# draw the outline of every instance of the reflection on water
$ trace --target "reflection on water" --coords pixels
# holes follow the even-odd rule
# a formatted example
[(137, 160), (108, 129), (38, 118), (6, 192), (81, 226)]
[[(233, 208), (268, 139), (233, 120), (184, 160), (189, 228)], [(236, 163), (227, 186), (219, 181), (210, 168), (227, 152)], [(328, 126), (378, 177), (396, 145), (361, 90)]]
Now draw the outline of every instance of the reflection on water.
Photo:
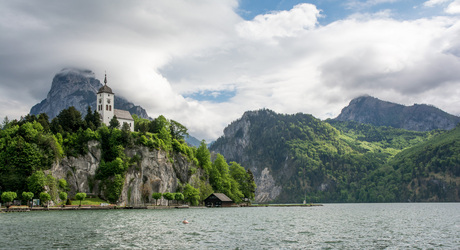
[[(455, 249), (460, 246), (460, 203), (454, 203), (409, 203), (407, 204), (326, 204), (321, 207), (276, 207), (151, 210), (60, 211), (15, 213), (0, 214), (0, 248), (119, 248), (200, 249), (213, 248), (236, 249), (309, 248), (355, 249), (372, 248), (414, 248)], [(182, 224), (183, 219), (189, 220), (189, 224)]]

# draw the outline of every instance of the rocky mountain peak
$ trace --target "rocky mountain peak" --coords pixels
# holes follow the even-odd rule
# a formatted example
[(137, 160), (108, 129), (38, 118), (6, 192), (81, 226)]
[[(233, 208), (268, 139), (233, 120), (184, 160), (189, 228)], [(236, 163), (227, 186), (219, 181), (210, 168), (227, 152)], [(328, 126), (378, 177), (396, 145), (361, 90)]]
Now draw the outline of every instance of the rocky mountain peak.
[(377, 126), (390, 126), (396, 128), (402, 128), (407, 130), (422, 131), (428, 131), (438, 129), (442, 129), (449, 130), (455, 127), (460, 121), (460, 117), (449, 114), (433, 106), (422, 104), (414, 104), (412, 107), (380, 100), (374, 97), (368, 96), (360, 96), (350, 101), (349, 105), (347, 107), (343, 108), (340, 114), (335, 120), (344, 121), (355, 121), (355, 122), (371, 124)]
[[(103, 86), (99, 80), (95, 78), (95, 74), (91, 70), (74, 68), (65, 68), (55, 75), (52, 82), (51, 87), (46, 99), (31, 108), (30, 114), (36, 115), (42, 113), (46, 113), (51, 119), (55, 117), (64, 109), (73, 106), (85, 116), (88, 105), (94, 110), (96, 109), (96, 96), (98, 89)], [(149, 118), (145, 110), (141, 107), (136, 105), (117, 95), (115, 97), (115, 108), (129, 111), (133, 114), (135, 114), (142, 118)]]

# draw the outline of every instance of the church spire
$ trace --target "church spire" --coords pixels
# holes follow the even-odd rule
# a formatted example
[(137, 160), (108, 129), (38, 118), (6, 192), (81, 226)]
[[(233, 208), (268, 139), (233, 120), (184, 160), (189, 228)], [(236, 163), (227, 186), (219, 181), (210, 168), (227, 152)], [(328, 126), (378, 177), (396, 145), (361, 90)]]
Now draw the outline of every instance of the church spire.
[(105, 77), (104, 82), (106, 86), (107, 84), (107, 75), (105, 73)]

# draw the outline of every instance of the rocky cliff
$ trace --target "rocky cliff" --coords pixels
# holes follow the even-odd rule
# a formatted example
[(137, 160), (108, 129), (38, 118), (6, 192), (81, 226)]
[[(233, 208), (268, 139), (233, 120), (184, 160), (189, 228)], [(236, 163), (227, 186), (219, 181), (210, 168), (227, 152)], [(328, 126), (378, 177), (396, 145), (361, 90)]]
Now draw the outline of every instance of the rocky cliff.
[(377, 126), (390, 126), (396, 128), (402, 128), (407, 130), (420, 131), (429, 131), (439, 129), (449, 130), (454, 128), (460, 121), (460, 117), (449, 114), (435, 107), (423, 104), (416, 104), (412, 106), (406, 106), (380, 100), (376, 98), (368, 96), (362, 96), (352, 100), (347, 107), (342, 110), (340, 115), (334, 120), (343, 121), (355, 121), (355, 122), (371, 124)]
[[(176, 192), (179, 183), (188, 183), (191, 177), (189, 174), (192, 164), (182, 155), (175, 153), (172, 158), (167, 156), (167, 152), (160, 150), (151, 150), (147, 147), (137, 146), (135, 148), (125, 150), (126, 156), (133, 157), (137, 155), (140, 159), (138, 163), (130, 166), (124, 180), (123, 190), (117, 203), (122, 206), (127, 205), (134, 206), (154, 202), (151, 197), (152, 192)], [(99, 141), (90, 141), (88, 144), (89, 152), (85, 155), (77, 157), (67, 157), (56, 163), (52, 167), (46, 174), (50, 173), (57, 179), (66, 179), (70, 189), (69, 193), (69, 197), (73, 197), (77, 192), (83, 192), (100, 196), (104, 198), (104, 194), (100, 187), (100, 181), (96, 180), (95, 176), (101, 160), (101, 153)], [(198, 170), (197, 175), (201, 174)]]
[(227, 160), (238, 162), (247, 169), (250, 169), (254, 176), (255, 182), (257, 186), (255, 194), (255, 202), (268, 202), (274, 200), (281, 193), (281, 186), (277, 184), (271, 170), (270, 165), (266, 165), (255, 155), (250, 154), (251, 149), (255, 147), (252, 142), (252, 134), (250, 130), (252, 129), (252, 120), (258, 118), (260, 113), (266, 113), (266, 110), (261, 110), (257, 111), (251, 111), (245, 112), (241, 118), (233, 122), (224, 129), (224, 135), (213, 144), (210, 149), (222, 154)]
[[(61, 110), (74, 106), (77, 110), (81, 112), (82, 116), (86, 115), (87, 107), (90, 106), (94, 111), (96, 108), (96, 95), (98, 90), (103, 86), (99, 80), (95, 78), (95, 74), (91, 70), (87, 70), (71, 68), (67, 68), (56, 74), (53, 79), (51, 88), (46, 99), (32, 107), (29, 113), (35, 115), (42, 113), (46, 113), (49, 117), (51, 119), (57, 116)], [(149, 118), (146, 111), (142, 107), (137, 106), (116, 94), (115, 99), (115, 109), (128, 110), (131, 114), (135, 114), (142, 118)]]

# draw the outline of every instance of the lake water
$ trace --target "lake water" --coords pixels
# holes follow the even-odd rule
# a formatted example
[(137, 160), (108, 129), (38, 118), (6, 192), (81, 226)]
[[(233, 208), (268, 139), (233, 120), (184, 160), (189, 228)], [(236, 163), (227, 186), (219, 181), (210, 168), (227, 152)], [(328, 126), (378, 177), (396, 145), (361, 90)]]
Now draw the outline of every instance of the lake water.
[[(406, 204), (326, 204), (321, 207), (272, 207), (151, 210), (53, 211), (44, 212), (6, 213), (0, 214), (0, 248), (5, 249), (30, 248), (42, 249), (57, 248), (63, 249), (104, 248), (195, 249), (392, 249), (410, 248), (431, 249), (460, 249), (460, 203), (408, 203)], [(184, 219), (189, 220), (189, 224), (181, 224)]]

